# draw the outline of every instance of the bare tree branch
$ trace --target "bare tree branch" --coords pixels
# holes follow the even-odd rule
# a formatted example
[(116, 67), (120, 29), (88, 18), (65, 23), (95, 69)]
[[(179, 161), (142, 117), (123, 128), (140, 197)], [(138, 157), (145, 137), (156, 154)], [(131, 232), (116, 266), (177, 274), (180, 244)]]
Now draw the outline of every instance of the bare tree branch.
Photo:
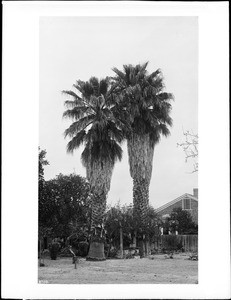
[(183, 131), (183, 135), (185, 136), (185, 141), (181, 143), (177, 143), (177, 146), (182, 148), (185, 154), (185, 162), (187, 163), (189, 159), (193, 159), (193, 169), (192, 173), (194, 173), (198, 171), (198, 134), (195, 134), (191, 131)]

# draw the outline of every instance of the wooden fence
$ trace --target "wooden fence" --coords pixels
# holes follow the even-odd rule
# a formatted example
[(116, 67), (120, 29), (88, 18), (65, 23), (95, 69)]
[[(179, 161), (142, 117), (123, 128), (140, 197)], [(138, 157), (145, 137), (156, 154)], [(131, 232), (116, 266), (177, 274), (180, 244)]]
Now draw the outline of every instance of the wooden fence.
[(158, 236), (156, 237), (151, 245), (151, 249), (154, 249), (160, 251), (164, 249), (165, 250), (182, 250), (182, 249), (186, 252), (197, 252), (198, 250), (198, 235), (161, 235), (163, 236)]

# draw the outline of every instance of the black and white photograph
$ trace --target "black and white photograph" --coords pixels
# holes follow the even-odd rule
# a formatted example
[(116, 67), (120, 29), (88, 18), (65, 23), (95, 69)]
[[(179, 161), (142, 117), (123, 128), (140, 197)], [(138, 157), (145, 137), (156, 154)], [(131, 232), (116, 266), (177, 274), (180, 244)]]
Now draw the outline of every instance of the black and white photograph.
[(40, 17), (39, 64), (40, 69), (39, 120), (39, 261), (38, 283), (66, 284), (71, 283), (111, 283), (139, 283), (198, 284), (198, 110), (198, 17)]
[(229, 158), (228, 93), (228, 21), (227, 2), (219, 4), (180, 3), (128, 1), (70, 1), (26, 3), (4, 2), (3, 34), (3, 206), (3, 275), (4, 297), (31, 299), (148, 299), (230, 298), (230, 284), (230, 263), (230, 211), (228, 173)]

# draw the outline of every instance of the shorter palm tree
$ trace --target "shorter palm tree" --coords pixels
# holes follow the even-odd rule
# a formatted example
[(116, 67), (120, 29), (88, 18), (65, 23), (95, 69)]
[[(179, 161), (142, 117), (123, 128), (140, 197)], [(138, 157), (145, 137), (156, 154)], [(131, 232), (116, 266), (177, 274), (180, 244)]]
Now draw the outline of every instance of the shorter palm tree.
[(71, 153), (83, 143), (85, 147), (81, 156), (82, 162), (86, 170), (87, 179), (90, 183), (92, 198), (92, 211), (91, 215), (92, 227), (92, 231), (90, 248), (88, 256), (89, 259), (104, 259), (103, 229), (104, 227), (104, 216), (106, 208), (106, 199), (110, 188), (110, 184), (113, 170), (116, 161), (122, 159), (122, 149), (120, 145), (124, 138), (119, 121), (114, 117), (113, 110), (112, 92), (110, 89), (110, 79), (106, 78), (100, 80), (95, 77), (91, 77), (89, 81), (85, 81), (78, 80), (74, 86), (80, 94), (80, 95), (72, 91), (63, 91), (63, 93), (72, 97), (72, 100), (68, 100), (64, 103), (68, 109), (64, 112), (63, 116), (72, 119), (73, 123), (65, 131), (65, 136), (71, 138), (67, 145), (67, 151)]

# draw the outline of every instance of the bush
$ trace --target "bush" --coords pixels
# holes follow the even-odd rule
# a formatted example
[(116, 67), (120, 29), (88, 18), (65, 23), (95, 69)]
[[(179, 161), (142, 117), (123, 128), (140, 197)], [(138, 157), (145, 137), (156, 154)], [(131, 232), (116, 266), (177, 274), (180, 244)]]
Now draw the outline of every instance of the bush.
[(177, 249), (178, 251), (182, 251), (182, 253), (184, 249), (183, 246), (182, 241), (181, 241), (177, 243)]
[(124, 258), (127, 259), (133, 259), (134, 257), (135, 256), (130, 253), (127, 254), (126, 253)]
[(89, 243), (85, 241), (81, 241), (80, 243), (79, 241), (78, 248), (78, 252), (79, 256), (85, 257), (86, 256), (87, 256), (89, 249)]
[(42, 257), (49, 257), (50, 255), (50, 251), (48, 249), (44, 249), (46, 250), (43, 250), (42, 255)]
[(118, 250), (118, 249), (114, 247), (110, 249), (108, 255), (109, 258), (116, 258), (116, 257)]
[(58, 253), (60, 249), (60, 244), (57, 242), (52, 242), (51, 246), (50, 244), (50, 250), (49, 248), (50, 252), (50, 256), (52, 260), (56, 260)]
[(169, 235), (165, 237), (167, 238), (165, 239), (162, 251), (173, 251), (178, 249), (178, 245), (177, 236), (173, 235)]
[[(61, 250), (59, 255), (62, 257), (72, 257), (73, 255), (70, 251), (68, 247), (66, 247)], [(73, 252), (76, 253), (76, 249), (72, 247)]]

